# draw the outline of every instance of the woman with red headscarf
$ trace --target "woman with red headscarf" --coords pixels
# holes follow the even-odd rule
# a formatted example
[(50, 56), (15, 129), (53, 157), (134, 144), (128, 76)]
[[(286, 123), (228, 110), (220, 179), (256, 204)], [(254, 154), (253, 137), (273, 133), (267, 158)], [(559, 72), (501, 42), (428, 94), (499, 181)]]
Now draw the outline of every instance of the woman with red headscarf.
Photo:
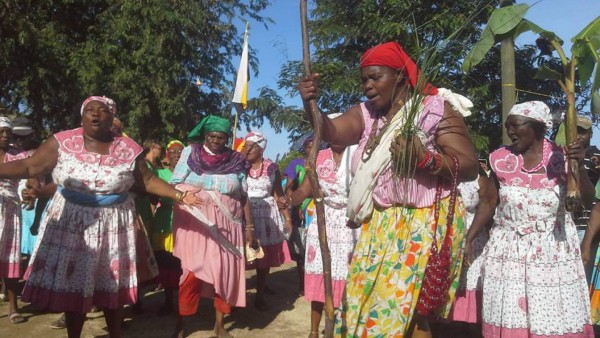
[[(397, 43), (390, 42), (371, 48), (362, 56), (360, 65), (362, 89), (368, 100), (352, 107), (337, 119), (330, 119), (321, 113), (320, 121), (325, 141), (342, 146), (358, 144), (352, 163), (353, 180), (351, 184), (347, 212), (351, 222), (362, 226), (361, 235), (355, 248), (347, 279), (346, 298), (336, 321), (336, 334), (348, 337), (380, 336), (393, 337), (431, 337), (427, 319), (429, 315), (447, 317), (458, 282), (462, 257), (462, 243), (464, 235), (464, 207), (456, 193), (457, 182), (476, 179), (478, 164), (474, 148), (462, 117), (469, 114), (470, 100), (444, 89), (438, 89), (419, 78), (419, 69)], [(310, 100), (318, 98), (317, 73), (301, 80), (298, 87), (307, 112)]]

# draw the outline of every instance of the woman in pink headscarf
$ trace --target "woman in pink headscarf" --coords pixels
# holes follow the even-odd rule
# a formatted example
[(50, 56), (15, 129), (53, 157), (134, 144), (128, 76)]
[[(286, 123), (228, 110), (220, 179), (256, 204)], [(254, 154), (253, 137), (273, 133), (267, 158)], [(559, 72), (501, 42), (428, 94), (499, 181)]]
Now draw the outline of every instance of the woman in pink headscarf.
[(549, 107), (539, 100), (514, 105), (510, 111), (505, 124), (511, 145), (502, 147), (490, 154), (491, 176), (495, 184), (489, 184), (487, 202), (480, 204), (477, 212), (480, 217), (474, 220), (467, 234), (465, 252), (469, 263), (474, 240), (479, 231), (493, 219), (493, 225), (489, 239), (482, 253), (483, 304), (482, 309), (483, 337), (539, 338), (544, 337), (558, 337), (581, 338), (594, 336), (591, 324), (589, 296), (576, 227), (569, 212), (565, 211), (566, 189), (566, 159), (579, 160), (580, 190), (584, 204), (589, 210), (594, 198), (594, 188), (582, 163), (585, 153), (582, 144), (576, 141), (564, 150), (544, 137), (548, 129), (553, 126)]
[(137, 257), (136, 236), (138, 224), (133, 198), (129, 191), (134, 184), (149, 193), (190, 205), (200, 204), (201, 200), (192, 193), (187, 193), (177, 190), (151, 173), (140, 155), (142, 148), (129, 138), (114, 134), (111, 130), (113, 118), (117, 110), (114, 100), (100, 96), (92, 96), (85, 100), (81, 107), (82, 127), (57, 133), (44, 142), (31, 157), (0, 164), (0, 179), (24, 179), (52, 173), (53, 181), (58, 185), (58, 189), (40, 227), (38, 241), (25, 275), (27, 282), (23, 291), (23, 300), (31, 303), (38, 309), (56, 312), (65, 312), (68, 338), (80, 337), (87, 312), (94, 306), (102, 307), (110, 337), (120, 337), (123, 305), (136, 303), (137, 293)]
[[(456, 191), (456, 185), (459, 181), (476, 179), (478, 162), (462, 116), (469, 115), (470, 100), (446, 90), (436, 88), (420, 78), (418, 67), (397, 43), (391, 42), (371, 48), (364, 53), (360, 65), (362, 89), (368, 101), (352, 107), (335, 120), (321, 114), (320, 121), (325, 142), (342, 146), (358, 144), (351, 166), (354, 176), (350, 189), (347, 213), (351, 221), (362, 226), (361, 235), (355, 248), (347, 279), (346, 292), (347, 296), (336, 322), (336, 334), (348, 337), (401, 337), (407, 335), (414, 337), (431, 337), (426, 316), (433, 314), (444, 317), (448, 315), (458, 281), (462, 257), (462, 242), (464, 234), (464, 208)], [(310, 100), (318, 98), (317, 73), (301, 80), (298, 87), (307, 112)], [(431, 263), (447, 267), (436, 271), (427, 266), (432, 256)], [(438, 279), (442, 285), (429, 282)]]
[(254, 304), (256, 308), (263, 311), (269, 309), (264, 300), (265, 290), (269, 290), (266, 285), (267, 278), (271, 267), (277, 267), (290, 260), (290, 256), (284, 233), (290, 234), (292, 230), (291, 214), (287, 208), (279, 209), (276, 204), (276, 199), (285, 196), (281, 184), (281, 175), (277, 165), (263, 156), (267, 143), (265, 136), (259, 132), (250, 132), (245, 138), (245, 145), (242, 151), (247, 155), (247, 159), (251, 166), (248, 173), (247, 181), (252, 217), (254, 221), (254, 235), (259, 241), (265, 253), (264, 257), (256, 260), (257, 276), (257, 292)]

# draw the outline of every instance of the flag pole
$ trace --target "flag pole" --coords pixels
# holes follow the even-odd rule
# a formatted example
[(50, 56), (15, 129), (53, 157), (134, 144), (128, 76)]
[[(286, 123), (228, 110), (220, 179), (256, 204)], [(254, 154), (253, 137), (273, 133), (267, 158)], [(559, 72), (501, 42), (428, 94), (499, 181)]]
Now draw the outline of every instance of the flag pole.
[[(233, 133), (232, 146), (236, 138), (240, 111), (245, 112), (246, 108), (247, 100), (247, 94), (248, 72), (248, 44), (249, 22), (246, 22), (245, 30), (244, 35), (244, 42), (241, 61), (237, 76), (236, 84), (233, 101), (236, 111), (234, 121)], [(240, 76), (246, 76), (245, 81), (240, 81)], [(243, 88), (239, 88), (241, 84)], [(238, 92), (242, 89), (242, 93)]]

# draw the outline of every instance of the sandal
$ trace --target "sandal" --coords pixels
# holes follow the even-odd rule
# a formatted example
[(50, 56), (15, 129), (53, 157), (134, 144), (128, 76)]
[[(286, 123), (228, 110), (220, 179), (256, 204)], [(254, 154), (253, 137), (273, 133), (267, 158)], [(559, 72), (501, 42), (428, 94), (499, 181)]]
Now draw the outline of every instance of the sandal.
[(14, 313), (10, 314), (9, 319), (13, 324), (17, 324), (22, 323), (26, 321), (24, 317), (18, 312), (12, 312)]
[(308, 336), (308, 338), (319, 338), (319, 334), (318, 331), (311, 331)]

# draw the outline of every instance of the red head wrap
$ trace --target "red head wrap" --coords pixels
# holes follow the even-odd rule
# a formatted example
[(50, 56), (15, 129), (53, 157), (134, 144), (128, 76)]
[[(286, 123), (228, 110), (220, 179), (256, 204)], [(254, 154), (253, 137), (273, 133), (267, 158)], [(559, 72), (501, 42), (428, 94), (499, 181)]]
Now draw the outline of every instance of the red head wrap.
[[(366, 51), (361, 58), (360, 67), (363, 68), (369, 66), (383, 66), (394, 69), (401, 69), (408, 80), (411, 87), (416, 88), (420, 72), (417, 66), (397, 42), (390, 42), (378, 45), (371, 48)], [(423, 94), (437, 95), (437, 88), (427, 82), (423, 88)]]

